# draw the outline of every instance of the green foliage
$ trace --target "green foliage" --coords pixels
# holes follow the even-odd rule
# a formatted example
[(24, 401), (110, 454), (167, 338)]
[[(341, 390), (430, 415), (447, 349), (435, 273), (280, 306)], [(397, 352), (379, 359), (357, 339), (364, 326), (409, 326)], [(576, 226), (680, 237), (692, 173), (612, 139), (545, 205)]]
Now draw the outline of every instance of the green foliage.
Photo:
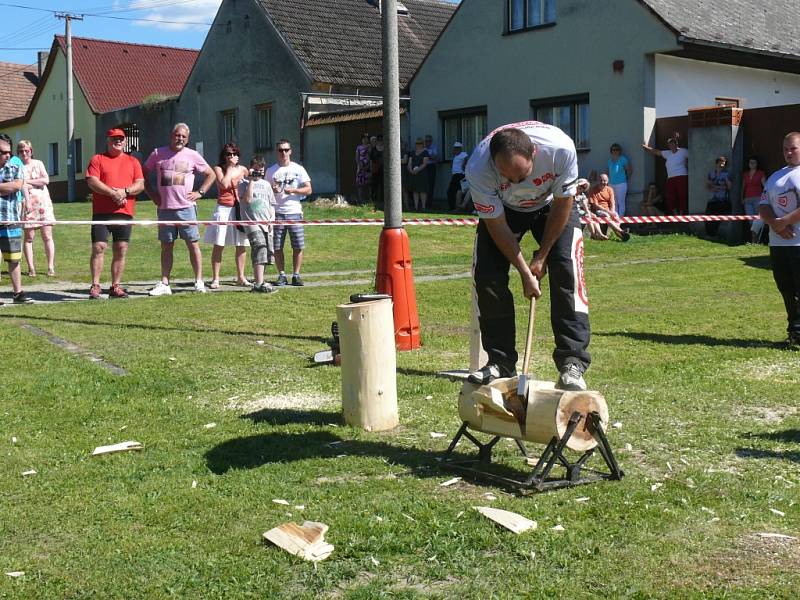
[[(799, 542), (760, 537), (765, 532), (799, 536), (800, 408), (796, 402), (798, 355), (780, 349), (786, 318), (762, 246), (723, 246), (680, 235), (634, 238), (628, 244), (587, 242), (586, 263), (592, 310), (592, 365), (586, 379), (608, 399), (612, 422), (609, 437), (626, 474), (625, 480), (521, 497), (472, 482), (439, 488), (452, 474), (439, 470), (437, 460), (459, 425), (456, 404), (458, 386), (433, 374), (468, 365), (472, 227), (409, 227), (424, 347), (397, 355), (401, 427), (390, 433), (368, 433), (344, 426), (339, 415), (340, 373), (336, 367), (312, 367), (310, 355), (324, 347), (337, 304), (372, 285), (379, 227), (308, 227), (306, 271), (309, 286), (267, 296), (227, 292), (125, 300), (0, 308), (0, 346), (3, 350), (0, 420), (0, 571), (26, 571), (24, 578), (0, 577), (0, 598), (470, 598), (631, 597), (790, 598), (799, 584)], [(260, 534), (283, 521), (310, 519), (330, 524), (327, 539), (337, 548), (329, 559), (314, 567), (261, 542)], [(56, 226), (58, 276), (78, 288), (88, 287), (89, 226)], [(159, 249), (154, 227), (139, 227), (132, 240), (125, 280), (156, 281)], [(547, 291), (538, 311), (532, 367), (538, 379), (555, 378)], [(494, 525), (470, 508), (489, 504), (536, 519), (539, 529), (517, 536)], [(81, 355), (65, 352), (19, 326), (32, 324), (129, 371), (116, 377)], [(128, 439), (143, 442), (143, 452), (90, 458), (93, 447)], [(367, 209), (309, 209), (309, 218), (378, 217)], [(58, 205), (59, 219), (88, 218), (88, 205)], [(524, 468), (512, 444), (498, 444), (499, 460)], [(185, 250), (176, 244), (175, 276), (190, 276)], [(223, 275), (233, 276), (232, 251), (224, 256)], [(153, 218), (151, 206), (141, 202), (139, 218)], [(525, 302), (517, 303), (518, 323), (525, 323)], [(214, 202), (202, 201), (201, 216), (209, 216)]]

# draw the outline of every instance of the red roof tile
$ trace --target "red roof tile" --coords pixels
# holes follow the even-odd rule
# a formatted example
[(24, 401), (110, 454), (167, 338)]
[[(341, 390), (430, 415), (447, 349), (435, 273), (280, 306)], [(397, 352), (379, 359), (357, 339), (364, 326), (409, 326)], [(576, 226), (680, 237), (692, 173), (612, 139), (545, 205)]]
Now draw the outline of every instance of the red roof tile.
[(0, 97), (0, 122), (24, 116), (35, 92), (38, 80), (37, 73), (37, 65), (24, 65), (12, 63), (0, 62), (0, 86), (4, 90)]
[[(73, 70), (93, 113), (103, 113), (140, 104), (146, 97), (156, 94), (174, 98), (180, 94), (200, 51), (195, 50), (73, 37), (72, 42)], [(66, 42), (64, 36), (55, 36), (62, 50), (66, 53)]]

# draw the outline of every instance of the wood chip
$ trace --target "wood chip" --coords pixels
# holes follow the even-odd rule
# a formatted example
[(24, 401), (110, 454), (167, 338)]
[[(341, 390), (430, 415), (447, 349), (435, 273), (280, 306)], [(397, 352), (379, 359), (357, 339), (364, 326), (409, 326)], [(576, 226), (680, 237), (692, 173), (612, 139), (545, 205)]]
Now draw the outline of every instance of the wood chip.
[(434, 439), (446, 437), (446, 434), (437, 432), (430, 432), (430, 437)]
[(537, 529), (537, 523), (523, 516), (513, 512), (491, 507), (473, 506), (473, 508), (486, 517), (515, 533), (519, 534), (530, 529)]
[(650, 490), (651, 488), (651, 492), (655, 492), (658, 489), (663, 486), (663, 483), (658, 482), (656, 483), (651, 485)]
[(197, 481), (195, 480), (193, 480), (191, 486), (192, 489), (196, 489), (197, 485)]
[(304, 510), (305, 508), (305, 506), (303, 505), (295, 505), (292, 507), (296, 510)]
[(779, 515), (777, 516), (784, 517), (785, 515), (785, 513), (779, 510), (772, 508), (768, 509), (774, 514)]
[(618, 429), (622, 428), (622, 423), (618, 421), (616, 423), (615, 421), (612, 425), (613, 428)]
[(91, 455), (94, 456), (112, 453), (131, 451), (138, 451), (143, 449), (143, 445), (139, 442), (135, 441), (125, 441), (120, 443), (103, 446), (99, 446), (95, 448)]
[(561, 532), (565, 531), (565, 528), (560, 524), (557, 525), (551, 528), (552, 531)]
[(425, 398), (425, 400), (432, 400), (433, 398), (433, 396), (431, 395), (427, 395)]
[(37, 471), (32, 469), (31, 469), (23, 472), (22, 471), (22, 476), (25, 477), (25, 476), (29, 476), (37, 474)]
[(629, 452), (633, 450), (633, 448), (631, 444), (630, 443), (626, 443), (624, 446), (624, 450)]
[(370, 559), (373, 565), (377, 567), (378, 565), (379, 567), (380, 563), (378, 560), (371, 556)]
[(575, 501), (580, 503), (589, 501), (591, 499), (588, 497), (579, 497), (581, 498), (576, 498)]
[(256, 344), (259, 345), (263, 345), (265, 344), (264, 340), (256, 340)]
[(777, 533), (762, 532), (755, 534), (762, 538), (773, 539), (797, 540), (799, 538), (788, 535)]
[(277, 504), (282, 505), (289, 506), (290, 504), (289, 502), (283, 499), (272, 499), (272, 502)]
[(12, 436), (11, 440), (13, 444), (16, 444), (18, 440), (17, 437), (13, 436)]
[(463, 479), (460, 477), (455, 477), (450, 479), (439, 484), (440, 487), (448, 487), (457, 483)]
[(490, 501), (494, 501), (497, 500), (497, 496), (492, 493), (488, 492), (482, 494), (482, 498)]
[(21, 577), (25, 575), (25, 571), (13, 571), (9, 572), (4, 573), (9, 577), (16, 578)]
[(263, 538), (284, 550), (305, 560), (316, 562), (326, 559), (333, 552), (334, 546), (324, 541), (324, 536), (328, 529), (327, 525), (319, 522), (306, 521), (300, 526), (293, 522), (284, 523), (264, 533)]

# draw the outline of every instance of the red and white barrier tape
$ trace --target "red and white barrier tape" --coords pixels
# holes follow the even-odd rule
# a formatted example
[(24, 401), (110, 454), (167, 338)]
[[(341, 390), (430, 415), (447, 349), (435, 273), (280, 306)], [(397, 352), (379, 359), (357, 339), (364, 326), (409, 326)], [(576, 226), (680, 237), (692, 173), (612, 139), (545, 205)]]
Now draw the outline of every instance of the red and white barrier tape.
[[(181, 221), (137, 220), (105, 220), (101, 221), (87, 220), (24, 221), (0, 221), (0, 226), (27, 225), (144, 225), (148, 226), (165, 225), (269, 225), (286, 226), (293, 225), (316, 226), (384, 226), (384, 219), (357, 219), (325, 219), (290, 221), (281, 221), (231, 220), (225, 221), (203, 220)], [(601, 223), (615, 222), (625, 224), (688, 223), (701, 222), (744, 221), (757, 220), (758, 216), (748, 215), (679, 215), (675, 216), (634, 216), (624, 217), (614, 220), (607, 218), (593, 217), (593, 221)], [(403, 225), (428, 225), (475, 226), (480, 220), (476, 218), (434, 218), (428, 219), (415, 218), (402, 220)], [(580, 222), (587, 223), (585, 216)]]

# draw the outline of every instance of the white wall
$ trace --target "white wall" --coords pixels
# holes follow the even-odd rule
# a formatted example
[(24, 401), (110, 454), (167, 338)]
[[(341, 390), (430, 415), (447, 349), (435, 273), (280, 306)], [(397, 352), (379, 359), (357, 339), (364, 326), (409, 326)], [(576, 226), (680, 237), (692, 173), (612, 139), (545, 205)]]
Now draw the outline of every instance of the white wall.
[(800, 75), (699, 61), (656, 54), (656, 96), (657, 118), (686, 115), (687, 109), (715, 105), (716, 97), (739, 98), (741, 108), (756, 108), (800, 103)]

